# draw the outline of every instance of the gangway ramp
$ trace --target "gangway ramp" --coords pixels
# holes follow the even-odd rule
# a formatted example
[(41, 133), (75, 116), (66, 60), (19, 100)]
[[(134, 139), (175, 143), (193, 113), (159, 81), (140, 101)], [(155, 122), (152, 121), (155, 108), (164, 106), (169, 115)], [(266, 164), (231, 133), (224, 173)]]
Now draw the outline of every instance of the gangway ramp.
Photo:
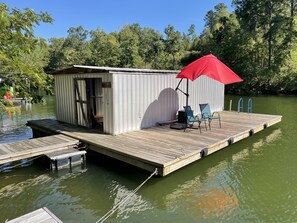
[(0, 144), (0, 164), (8, 163), (9, 162), (21, 160), (23, 159), (35, 157), (40, 155), (44, 155), (58, 151), (66, 150), (78, 146), (79, 140), (60, 134), (49, 136), (20, 141)]

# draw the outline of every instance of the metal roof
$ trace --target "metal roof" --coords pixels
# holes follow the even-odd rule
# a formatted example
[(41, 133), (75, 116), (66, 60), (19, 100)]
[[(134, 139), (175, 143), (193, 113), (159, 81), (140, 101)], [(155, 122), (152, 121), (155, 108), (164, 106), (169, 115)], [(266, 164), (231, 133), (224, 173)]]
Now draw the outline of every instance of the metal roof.
[(68, 68), (53, 72), (52, 74), (67, 74), (86, 73), (101, 73), (105, 72), (112, 73), (133, 73), (137, 74), (138, 73), (155, 73), (172, 74), (176, 74), (181, 71), (177, 70), (166, 70), (148, 69), (128, 68), (105, 67), (94, 66), (74, 65), (73, 66)]

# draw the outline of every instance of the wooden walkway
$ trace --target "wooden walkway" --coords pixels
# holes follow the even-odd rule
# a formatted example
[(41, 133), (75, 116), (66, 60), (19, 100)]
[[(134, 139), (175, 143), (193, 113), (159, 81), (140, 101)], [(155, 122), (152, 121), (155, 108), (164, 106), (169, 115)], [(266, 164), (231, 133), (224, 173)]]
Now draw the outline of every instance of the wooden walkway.
[(79, 144), (79, 140), (72, 138), (66, 136), (61, 134), (50, 136), (20, 141), (0, 144), (0, 165), (5, 163), (33, 157), (50, 153), (57, 151), (69, 149), (69, 148)]
[(24, 215), (12, 220), (6, 222), (9, 223), (38, 223), (61, 223), (63, 222), (59, 219), (51, 212), (45, 207), (39, 209)]
[(28, 124), (34, 129), (60, 133), (80, 140), (89, 144), (89, 148), (100, 153), (152, 172), (158, 167), (158, 175), (164, 176), (177, 170), (205, 156), (215, 152), (229, 145), (252, 135), (268, 127), (281, 121), (282, 116), (247, 113), (227, 112), (220, 112), (222, 123), (222, 128), (219, 128), (218, 122), (215, 119), (212, 124), (212, 129), (207, 131), (202, 127), (201, 135), (197, 129), (178, 130), (170, 129), (169, 125), (150, 128), (126, 133), (114, 136), (103, 134), (83, 128), (76, 127), (71, 125), (48, 119), (29, 121)]

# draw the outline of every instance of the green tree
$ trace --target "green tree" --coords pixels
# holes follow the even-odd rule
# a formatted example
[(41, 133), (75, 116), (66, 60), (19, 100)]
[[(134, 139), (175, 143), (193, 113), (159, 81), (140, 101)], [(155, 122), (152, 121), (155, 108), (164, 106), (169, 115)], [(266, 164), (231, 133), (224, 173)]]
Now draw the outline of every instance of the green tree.
[(72, 66), (70, 65), (77, 64), (82, 64), (80, 65), (86, 64), (86, 62), (90, 56), (91, 51), (87, 39), (89, 32), (86, 30), (81, 26), (77, 27), (73, 27), (69, 28), (68, 33), (68, 35), (64, 42), (62, 50), (64, 59), (65, 67)]
[(249, 0), (234, 0), (233, 2), (236, 9), (235, 11), (240, 21), (242, 29), (245, 31), (245, 35), (250, 37), (253, 42), (253, 53), (251, 62), (255, 67), (254, 80), (258, 80), (259, 88), (264, 89), (264, 91), (284, 91), (288, 85), (285, 83), (292, 78), (287, 76), (293, 75), (292, 72), (294, 64), (292, 55), (294, 54), (294, 42), (296, 38), (295, 16), (296, 8), (296, 4), (294, 0), (286, 0), (282, 1), (272, 0), (261, 0), (256, 2)]
[(89, 59), (89, 64), (91, 65), (116, 67), (120, 65), (120, 45), (117, 39), (117, 37), (116, 33), (106, 34), (103, 30), (97, 29), (98, 30), (90, 31), (91, 37), (90, 43), (91, 55)]
[[(45, 12), (36, 13), (31, 9), (27, 8), (22, 11), (16, 8), (10, 9), (6, 4), (2, 3), (0, 5), (0, 50), (0, 71), (5, 77), (5, 84), (10, 85), (14, 84), (17, 86), (23, 86), (26, 79), (32, 86), (38, 88), (44, 88), (46, 85), (46, 75), (43, 70), (43, 67), (45, 63), (45, 58), (42, 54), (43, 50), (46, 46), (45, 40), (34, 36), (34, 27), (42, 22), (49, 23), (53, 21), (49, 14)], [(20, 91), (29, 94), (27, 87), (20, 87)]]
[(229, 13), (226, 5), (220, 4), (214, 7), (215, 10), (210, 10), (205, 17), (205, 29), (200, 37), (201, 39), (200, 44), (196, 49), (199, 56), (207, 54), (211, 52), (215, 55), (237, 73), (245, 80), (243, 83), (231, 85), (227, 85), (226, 88), (227, 92), (249, 92), (254, 88), (251, 86), (252, 80), (252, 76), (255, 72), (254, 66), (250, 59), (253, 54), (253, 43), (241, 28), (235, 13)]
[(236, 7), (237, 5), (236, 11), (237, 15), (241, 18), (241, 23), (243, 28), (251, 35), (254, 40), (258, 42), (264, 40), (262, 46), (266, 48), (266, 56), (264, 57), (266, 60), (264, 66), (269, 68), (275, 63), (274, 58), (274, 54), (278, 51), (276, 50), (281, 43), (284, 37), (283, 34), (284, 34), (283, 30), (286, 24), (286, 15), (285, 17), (286, 10), (282, 1), (276, 0), (262, 0), (257, 2), (249, 0), (235, 0), (234, 3)]
[(201, 41), (199, 37), (199, 36), (196, 35), (195, 29), (195, 25), (193, 23), (189, 28), (187, 34), (183, 33), (182, 38), (183, 47), (185, 51), (182, 55), (181, 60), (181, 65), (184, 66), (185, 66), (197, 59), (201, 54), (200, 49), (201, 51)]
[(47, 72), (51, 72), (69, 67), (75, 64), (83, 65), (89, 63), (91, 55), (91, 52), (89, 43), (87, 40), (89, 32), (81, 26), (77, 27), (72, 27), (68, 29), (68, 36), (65, 38), (49, 38), (49, 62), (45, 69)]
[(159, 55), (164, 49), (163, 39), (162, 35), (158, 32), (150, 28), (143, 28), (140, 33), (139, 40), (139, 47), (138, 45), (139, 50), (139, 54), (144, 62), (145, 63), (145, 67), (151, 67), (156, 68), (157, 61), (159, 57)]
[(120, 44), (121, 58), (120, 66), (123, 67), (140, 67), (144, 63), (143, 62), (139, 54), (139, 36), (140, 28), (138, 24), (134, 25), (128, 25), (124, 26), (118, 34), (118, 40)]
[(182, 44), (182, 36), (180, 32), (179, 31), (175, 31), (175, 29), (173, 25), (169, 25), (165, 28), (164, 32), (166, 36), (165, 41), (165, 52), (172, 58), (171, 61), (171, 66), (167, 68), (173, 69), (177, 69), (178, 68), (177, 63), (178, 57), (181, 53), (183, 51)]
[(48, 63), (45, 67), (45, 71), (48, 73), (61, 69), (65, 66), (63, 50), (63, 47), (65, 40), (64, 38), (50, 38), (49, 41), (49, 54), (48, 58), (49, 62)]

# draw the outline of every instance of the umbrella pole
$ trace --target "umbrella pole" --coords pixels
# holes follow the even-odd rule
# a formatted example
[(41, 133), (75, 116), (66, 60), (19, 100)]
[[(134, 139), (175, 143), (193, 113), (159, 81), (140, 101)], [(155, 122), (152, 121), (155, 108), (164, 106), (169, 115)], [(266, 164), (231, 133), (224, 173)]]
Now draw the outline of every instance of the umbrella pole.
[(186, 91), (186, 106), (188, 106), (188, 100), (189, 96), (188, 91), (189, 84), (189, 80), (187, 77)]
[[(183, 79), (184, 78), (181, 78), (175, 90), (175, 91), (180, 90), (181, 91), (179, 88), (180, 85)], [(184, 93), (184, 92), (183, 91), (183, 93)]]
[(189, 80), (187, 77), (186, 92), (182, 91), (179, 87), (181, 83), (184, 78), (182, 78), (179, 82), (175, 90), (175, 91), (179, 90), (180, 91), (185, 95), (186, 95), (186, 106), (188, 106), (188, 96), (189, 98), (188, 90), (189, 84)]

